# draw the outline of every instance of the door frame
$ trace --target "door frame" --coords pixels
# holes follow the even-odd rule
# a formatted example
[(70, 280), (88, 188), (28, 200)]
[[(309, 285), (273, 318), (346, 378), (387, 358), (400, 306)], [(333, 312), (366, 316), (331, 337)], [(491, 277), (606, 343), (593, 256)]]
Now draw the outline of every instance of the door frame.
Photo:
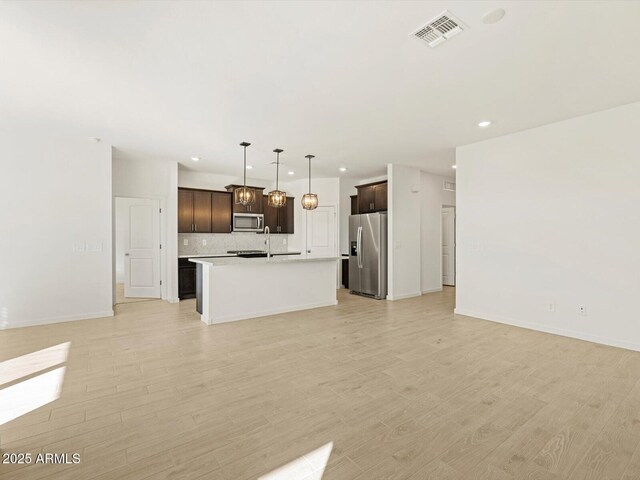
[(167, 281), (168, 275), (166, 227), (167, 223), (167, 201), (165, 196), (149, 195), (114, 195), (112, 198), (112, 295), (112, 305), (116, 305), (116, 233), (116, 198), (127, 199), (150, 200), (157, 201), (160, 207), (159, 218), (160, 238), (160, 242), (162, 246), (160, 250), (160, 279), (161, 281), (160, 292), (162, 300), (167, 300)]
[[(443, 250), (442, 243), (443, 224), (442, 219), (442, 212), (444, 208), (452, 208), (454, 213), (454, 229), (453, 236), (454, 240), (453, 257), (454, 276), (454, 280), (455, 284), (453, 285), (454, 289), (457, 284), (457, 210), (456, 205), (446, 204), (441, 204), (440, 213), (440, 263), (439, 261), (440, 269), (440, 278), (442, 283), (443, 272), (442, 265)], [(449, 285), (442, 284), (442, 288)]]

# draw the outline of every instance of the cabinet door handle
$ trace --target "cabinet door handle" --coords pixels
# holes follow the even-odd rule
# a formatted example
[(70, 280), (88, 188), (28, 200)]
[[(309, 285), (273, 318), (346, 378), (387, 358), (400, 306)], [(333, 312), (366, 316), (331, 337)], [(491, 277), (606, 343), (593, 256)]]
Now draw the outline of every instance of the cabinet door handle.
[(232, 230), (232, 227), (230, 223), (229, 228), (229, 232), (233, 231)]
[(198, 232), (197, 231), (197, 226), (198, 225), (194, 224), (194, 231)]
[(191, 229), (192, 233), (194, 230), (194, 226), (195, 225), (191, 224)]

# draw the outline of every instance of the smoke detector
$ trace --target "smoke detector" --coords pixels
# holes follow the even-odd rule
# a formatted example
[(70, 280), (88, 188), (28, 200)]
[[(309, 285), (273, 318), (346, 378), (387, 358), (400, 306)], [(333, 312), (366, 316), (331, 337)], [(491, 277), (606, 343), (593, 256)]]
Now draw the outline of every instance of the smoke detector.
[(414, 32), (409, 35), (428, 44), (432, 49), (449, 39), (461, 33), (466, 27), (462, 22), (448, 11), (444, 11), (426, 24)]

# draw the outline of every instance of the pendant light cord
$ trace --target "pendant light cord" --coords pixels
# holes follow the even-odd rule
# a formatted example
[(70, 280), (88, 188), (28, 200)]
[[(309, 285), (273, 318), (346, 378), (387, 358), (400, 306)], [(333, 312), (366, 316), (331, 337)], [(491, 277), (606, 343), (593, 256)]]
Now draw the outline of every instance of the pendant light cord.
[(279, 156), (280, 152), (276, 152), (277, 154), (277, 160), (276, 164), (277, 168), (276, 183), (276, 191), (279, 191), (279, 182), (278, 184), (279, 176)]
[(243, 176), (244, 190), (243, 194), (246, 195), (246, 148), (248, 147), (244, 146), (244, 167)]
[(308, 193), (311, 193), (311, 158), (308, 159), (309, 165), (309, 169), (308, 167), (309, 173), (309, 184)]

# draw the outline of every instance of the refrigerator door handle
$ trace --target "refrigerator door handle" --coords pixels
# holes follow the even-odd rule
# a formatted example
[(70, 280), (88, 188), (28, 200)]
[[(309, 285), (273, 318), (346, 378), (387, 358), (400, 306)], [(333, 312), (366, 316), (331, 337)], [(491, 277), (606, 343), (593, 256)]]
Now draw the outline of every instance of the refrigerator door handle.
[(362, 258), (362, 226), (358, 227), (357, 236), (357, 253), (358, 267), (361, 268), (363, 267)]

